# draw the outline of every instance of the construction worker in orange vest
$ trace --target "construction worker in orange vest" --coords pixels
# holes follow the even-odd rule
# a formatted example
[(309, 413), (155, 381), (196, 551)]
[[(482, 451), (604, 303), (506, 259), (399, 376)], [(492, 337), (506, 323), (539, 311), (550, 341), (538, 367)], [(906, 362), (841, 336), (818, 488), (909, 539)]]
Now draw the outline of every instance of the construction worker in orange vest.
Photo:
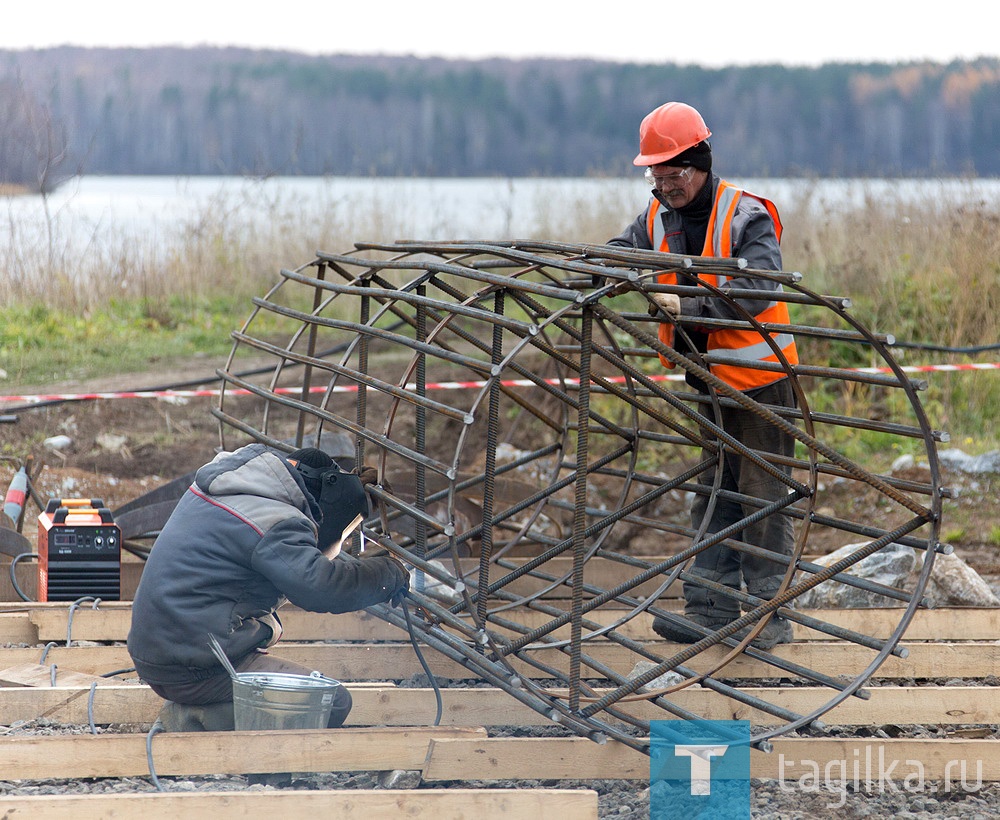
[[(698, 110), (681, 102), (668, 102), (649, 113), (640, 125), (640, 151), (632, 163), (644, 168), (653, 191), (647, 208), (610, 244), (696, 256), (744, 258), (747, 270), (781, 271), (781, 222), (774, 204), (720, 179), (712, 170), (711, 133)], [(729, 386), (776, 410), (797, 406), (792, 386), (782, 369), (756, 369), (738, 366), (744, 361), (785, 362), (794, 365), (798, 360), (793, 338), (788, 333), (770, 333), (770, 344), (758, 330), (746, 327), (746, 314), (706, 288), (703, 294), (682, 297), (672, 293), (650, 294), (663, 321), (659, 327), (659, 340), (707, 368)], [(668, 640), (692, 643), (740, 617), (740, 600), (726, 593), (730, 588), (769, 601), (778, 592), (788, 566), (721, 542), (698, 552), (684, 585), (685, 621), (703, 629), (689, 629), (682, 622), (655, 617), (653, 629)], [(741, 503), (726, 492), (768, 502), (788, 497), (787, 484), (730, 448), (722, 457), (721, 493), (711, 492), (716, 478), (715, 452), (706, 448), (702, 456), (713, 459), (713, 466), (701, 474), (690, 514), (697, 538), (703, 539), (752, 515), (761, 504)], [(753, 412), (731, 404), (721, 409), (721, 428), (751, 450), (792, 458), (795, 438)], [(788, 557), (794, 548), (792, 519), (778, 513), (746, 524), (735, 540)], [(714, 287), (781, 291), (780, 283), (722, 270), (715, 274), (700, 273), (698, 278)], [(786, 302), (740, 299), (736, 302), (760, 323), (789, 324)], [(775, 614), (752, 642), (765, 650), (792, 639), (791, 623)], [(715, 424), (716, 415), (707, 397), (712, 388), (690, 372), (685, 379), (704, 399), (698, 404), (703, 416)], [(744, 327), (699, 326), (698, 319), (743, 320)], [(666, 271), (657, 278), (663, 284), (694, 285), (693, 281)], [(701, 427), (701, 435), (710, 443), (718, 442), (711, 429)], [(790, 475), (789, 465), (774, 463), (783, 474)], [(664, 366), (674, 366), (661, 356)]]

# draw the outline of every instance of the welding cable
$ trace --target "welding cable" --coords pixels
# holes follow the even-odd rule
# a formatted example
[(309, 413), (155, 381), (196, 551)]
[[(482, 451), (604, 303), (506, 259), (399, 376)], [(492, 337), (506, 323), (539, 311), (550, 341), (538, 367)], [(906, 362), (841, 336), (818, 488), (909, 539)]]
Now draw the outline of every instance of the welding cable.
[(406, 622), (411, 644), (420, 664), (428, 678), (435, 694), (436, 706), (436, 714), (433, 726), (439, 726), (442, 718), (443, 708), (442, 698), (439, 685), (431, 671), (415, 639), (413, 625), (405, 596), (401, 602), (401, 604)]
[(72, 635), (72, 626), (74, 614), (79, 605), (84, 602), (93, 601), (92, 609), (97, 610), (102, 599), (91, 596), (84, 596), (73, 601), (70, 605), (68, 617), (67, 630), (66, 646), (70, 647), (72, 643), (71, 637)]
[(97, 731), (94, 719), (93, 711), (95, 694), (98, 681), (94, 680), (91, 684), (88, 697), (88, 720), (90, 729), (92, 734), (96, 735)]
[(166, 791), (160, 783), (155, 771), (152, 752), (152, 740), (154, 736), (160, 732), (164, 731), (161, 721), (158, 717), (152, 725), (146, 736), (146, 749), (148, 770), (153, 783), (157, 790), (161, 792)]
[(9, 569), (10, 578), (12, 586), (21, 599), (27, 602), (34, 602), (31, 598), (26, 595), (20, 587), (17, 581), (15, 569), (18, 563), (25, 558), (32, 558), (39, 559), (38, 553), (22, 553), (12, 559)]
[[(89, 724), (92, 734), (97, 734), (93, 712), (95, 694), (98, 681), (94, 680), (91, 685), (88, 698), (88, 718)], [(104, 673), (99, 677), (108, 678), (135, 671), (135, 667), (129, 668), (121, 669), (106, 673)]]

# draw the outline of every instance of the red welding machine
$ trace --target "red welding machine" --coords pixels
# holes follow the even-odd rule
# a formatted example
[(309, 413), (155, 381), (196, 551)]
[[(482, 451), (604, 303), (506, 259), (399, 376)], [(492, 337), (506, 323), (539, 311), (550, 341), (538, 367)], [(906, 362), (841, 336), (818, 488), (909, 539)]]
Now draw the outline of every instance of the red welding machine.
[(121, 556), (121, 531), (101, 499), (50, 499), (38, 519), (38, 601), (72, 601), (88, 596), (113, 601), (120, 600)]

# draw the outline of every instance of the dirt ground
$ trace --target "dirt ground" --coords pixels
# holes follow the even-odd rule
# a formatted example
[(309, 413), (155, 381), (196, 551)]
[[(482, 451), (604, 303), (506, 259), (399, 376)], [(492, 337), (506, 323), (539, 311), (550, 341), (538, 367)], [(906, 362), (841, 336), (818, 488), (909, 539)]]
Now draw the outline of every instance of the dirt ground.
[[(219, 400), (209, 395), (176, 400), (120, 398), (54, 402), (29, 408), (22, 402), (0, 402), (0, 416), (12, 416), (17, 420), (0, 424), (0, 487), (5, 490), (16, 469), (31, 457), (37, 495), (44, 501), (50, 498), (101, 498), (111, 511), (208, 462), (221, 447), (220, 424), (210, 412)], [(1000, 578), (1000, 475), (943, 471), (941, 484), (952, 489), (957, 497), (944, 499), (942, 538), (955, 548), (955, 553), (993, 583)], [(194, 362), (140, 375), (107, 378), (86, 383), (70, 382), (37, 388), (17, 387), (16, 395), (101, 393), (185, 384), (214, 375), (214, 364)], [(831, 551), (842, 544), (823, 542), (819, 534), (808, 550), (815, 554)], [(897, 476), (928, 481), (928, 471), (918, 465)], [(861, 496), (839, 501), (856, 506), (870, 502)], [(635, 553), (647, 553), (653, 548), (636, 542)], [(226, 430), (226, 443), (232, 448), (233, 431)], [(880, 515), (873, 503), (872, 516)]]
[[(100, 498), (113, 510), (172, 479), (189, 473), (213, 457), (220, 443), (218, 422), (210, 413), (213, 399), (206, 396), (172, 400), (119, 398), (43, 403), (34, 406), (12, 401), (0, 404), (0, 415), (16, 417), (14, 422), (0, 423), (1, 478), (4, 488), (15, 470), (31, 457), (37, 494), (42, 497), (77, 497)], [(212, 375), (210, 368), (198, 366), (146, 375), (104, 379), (88, 383), (72, 382), (48, 385), (43, 388), (18, 388), (18, 395), (70, 395), (135, 390), (174, 384)]]

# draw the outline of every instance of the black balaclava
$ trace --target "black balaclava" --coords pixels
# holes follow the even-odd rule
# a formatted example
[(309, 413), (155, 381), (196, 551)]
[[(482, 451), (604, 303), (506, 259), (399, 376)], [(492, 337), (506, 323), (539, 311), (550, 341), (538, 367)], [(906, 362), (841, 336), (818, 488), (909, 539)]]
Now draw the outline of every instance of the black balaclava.
[(305, 448), (296, 451), (287, 456), (288, 461), (293, 463), (303, 478), (306, 489), (315, 501), (322, 514), (319, 524), (318, 545), (322, 551), (340, 538), (344, 529), (359, 514), (367, 517), (369, 510), (368, 498), (358, 476), (352, 473), (343, 472), (328, 454), (316, 448)]
[(712, 153), (710, 143), (704, 140), (661, 164), (673, 167), (683, 167), (690, 166), (700, 170), (711, 171), (712, 165)]

